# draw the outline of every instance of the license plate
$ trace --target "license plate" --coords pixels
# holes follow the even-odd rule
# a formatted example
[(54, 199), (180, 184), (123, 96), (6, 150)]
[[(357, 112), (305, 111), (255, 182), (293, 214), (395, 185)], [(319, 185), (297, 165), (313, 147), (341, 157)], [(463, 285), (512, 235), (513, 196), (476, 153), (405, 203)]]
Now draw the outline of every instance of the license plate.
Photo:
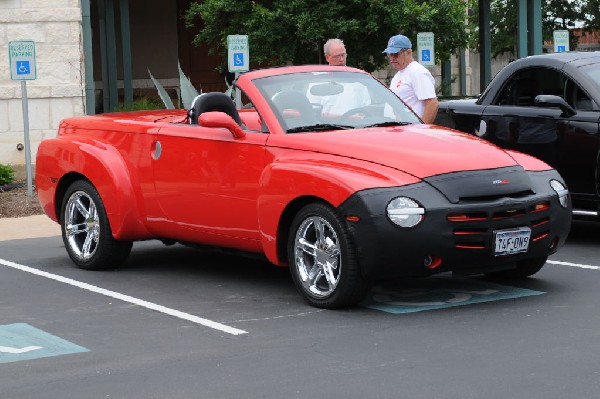
[(494, 256), (500, 256), (526, 252), (530, 241), (531, 231), (530, 227), (522, 227), (514, 229), (495, 231), (495, 243)]

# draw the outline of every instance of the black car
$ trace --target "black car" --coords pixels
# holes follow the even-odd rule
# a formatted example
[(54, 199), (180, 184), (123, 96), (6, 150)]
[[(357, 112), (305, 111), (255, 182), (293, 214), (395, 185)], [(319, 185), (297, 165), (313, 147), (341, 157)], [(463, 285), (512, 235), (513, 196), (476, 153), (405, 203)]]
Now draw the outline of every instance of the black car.
[(600, 52), (567, 52), (532, 56), (513, 61), (498, 73), (478, 99), (442, 101), (436, 123), (482, 137), (502, 147), (527, 153), (542, 159), (559, 171), (567, 184), (573, 200), (573, 215), (600, 218)]

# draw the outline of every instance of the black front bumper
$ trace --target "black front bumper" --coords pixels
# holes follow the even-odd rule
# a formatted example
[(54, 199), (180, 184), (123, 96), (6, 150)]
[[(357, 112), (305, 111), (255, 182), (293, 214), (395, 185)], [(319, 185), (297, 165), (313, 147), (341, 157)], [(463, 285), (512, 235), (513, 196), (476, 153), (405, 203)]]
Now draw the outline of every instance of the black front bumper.
[[(559, 204), (558, 196), (548, 183), (552, 179), (563, 181), (556, 171), (528, 172), (531, 185), (529, 192), (461, 198), (443, 195), (441, 190), (425, 182), (407, 186), (364, 190), (353, 195), (337, 209), (348, 220), (356, 220), (347, 216), (358, 216), (359, 222), (347, 221), (363, 274), (370, 278), (422, 276), (451, 271), (466, 274), (482, 273), (513, 268), (519, 260), (543, 258), (554, 252), (565, 243), (571, 224), (571, 203), (564, 207)], [(414, 228), (401, 228), (391, 222), (386, 215), (386, 205), (397, 196), (409, 197), (420, 203), (426, 210), (424, 220)], [(527, 252), (504, 256), (494, 256), (494, 231), (521, 227), (531, 227), (531, 237)], [(471, 180), (466, 172), (465, 179), (452, 179), (454, 184), (468, 185)], [(442, 261), (434, 269), (427, 265), (431, 259)]]

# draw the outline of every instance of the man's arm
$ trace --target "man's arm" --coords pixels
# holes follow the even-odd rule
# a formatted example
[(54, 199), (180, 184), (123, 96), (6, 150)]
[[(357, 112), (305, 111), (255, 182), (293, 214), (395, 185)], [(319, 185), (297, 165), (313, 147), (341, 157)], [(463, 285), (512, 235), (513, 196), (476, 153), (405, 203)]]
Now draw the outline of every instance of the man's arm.
[(435, 97), (429, 99), (423, 100), (424, 104), (424, 109), (422, 119), (424, 123), (429, 124), (433, 123), (436, 118), (439, 105), (438, 99)]

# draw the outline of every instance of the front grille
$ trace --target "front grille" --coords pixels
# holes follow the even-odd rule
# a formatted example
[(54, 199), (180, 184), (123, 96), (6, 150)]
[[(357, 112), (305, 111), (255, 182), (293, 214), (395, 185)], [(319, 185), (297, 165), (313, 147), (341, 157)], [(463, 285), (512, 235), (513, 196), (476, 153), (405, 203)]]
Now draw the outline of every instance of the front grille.
[(448, 214), (447, 219), (451, 226), (455, 248), (466, 250), (489, 251), (491, 254), (494, 244), (494, 231), (522, 227), (531, 227), (531, 242), (536, 242), (549, 236), (550, 204), (547, 200), (533, 204), (507, 208), (500, 210), (489, 211), (475, 210), (465, 212)]
[(509, 198), (518, 199), (526, 197), (534, 194), (532, 190), (522, 190), (524, 191), (511, 192), (507, 192), (495, 195), (477, 196), (462, 196), (458, 198), (461, 203), (466, 203), (485, 202), (494, 201), (503, 198)]

